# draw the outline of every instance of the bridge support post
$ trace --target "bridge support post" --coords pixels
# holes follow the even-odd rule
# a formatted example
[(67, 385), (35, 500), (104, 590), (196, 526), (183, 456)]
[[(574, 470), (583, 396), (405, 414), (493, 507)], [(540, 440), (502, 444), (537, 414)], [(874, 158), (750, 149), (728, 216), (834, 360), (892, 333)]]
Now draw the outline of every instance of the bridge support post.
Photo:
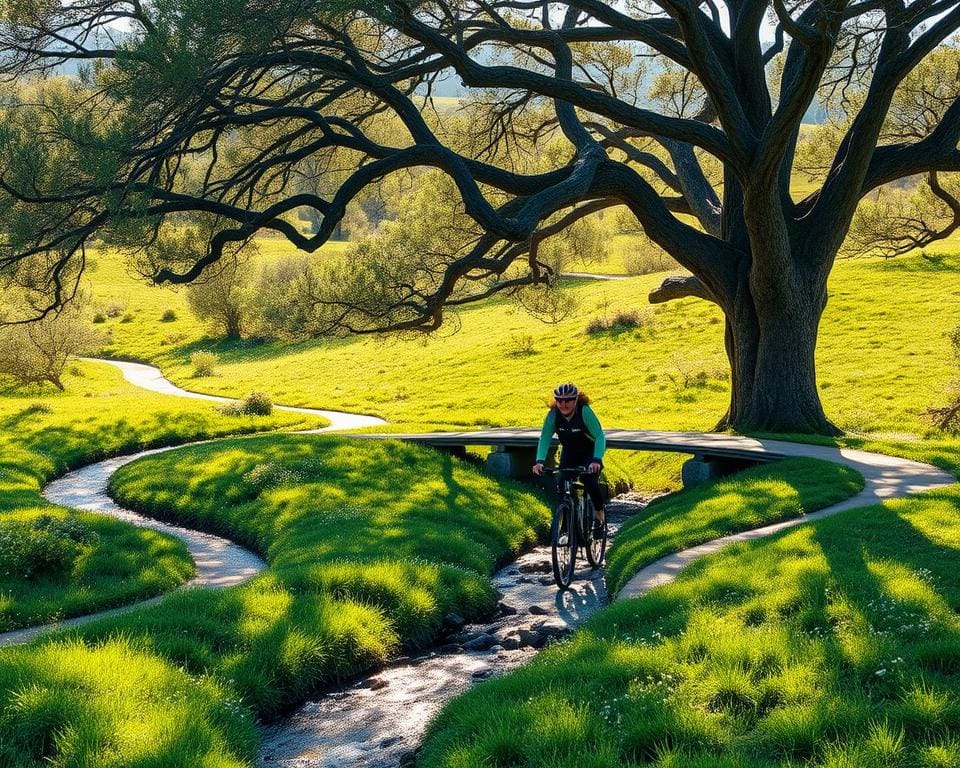
[(752, 461), (697, 454), (693, 458), (689, 459), (681, 466), (681, 479), (684, 487), (689, 488), (720, 477), (727, 476), (757, 463)]
[(517, 478), (527, 478), (531, 473), (531, 468), (536, 459), (536, 447), (522, 446), (512, 446), (496, 445), (488, 456), (486, 462), (486, 468), (492, 474), (504, 477)]

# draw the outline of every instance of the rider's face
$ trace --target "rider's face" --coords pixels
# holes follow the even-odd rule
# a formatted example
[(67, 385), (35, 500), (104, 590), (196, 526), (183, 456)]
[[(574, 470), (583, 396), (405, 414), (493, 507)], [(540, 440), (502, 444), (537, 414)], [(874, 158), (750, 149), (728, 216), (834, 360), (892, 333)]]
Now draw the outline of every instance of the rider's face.
[(576, 404), (576, 398), (568, 399), (561, 399), (557, 398), (556, 400), (558, 409), (563, 416), (568, 417), (574, 412)]

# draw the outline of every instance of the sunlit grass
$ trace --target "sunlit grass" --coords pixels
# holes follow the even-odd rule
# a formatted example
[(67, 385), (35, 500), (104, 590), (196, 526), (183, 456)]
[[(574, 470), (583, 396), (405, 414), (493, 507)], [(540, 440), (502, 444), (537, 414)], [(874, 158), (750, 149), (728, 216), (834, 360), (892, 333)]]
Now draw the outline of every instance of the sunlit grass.
[(0, 691), (4, 692), (0, 714), (0, 765), (16, 768), (45, 765), (115, 768), (138, 766), (237, 768), (247, 766), (257, 738), (249, 713), (216, 680), (192, 676), (159, 659), (149, 648), (119, 637), (91, 647), (76, 641), (53, 641), (37, 647), (6, 649), (0, 657)]
[[(484, 684), (451, 703), (439, 716), (419, 757), (420, 767), (503, 765), (498, 755), (509, 755), (509, 766), (541, 766), (546, 752), (551, 766), (697, 766), (751, 768), (798, 766), (876, 768), (957, 765), (960, 743), (960, 589), (955, 564), (960, 546), (960, 491), (957, 486), (916, 497), (854, 510), (756, 542), (736, 545), (692, 564), (677, 579), (642, 598), (618, 602), (596, 616), (568, 642), (548, 650), (527, 668)], [(535, 717), (550, 717), (548, 709), (579, 713), (583, 739), (556, 747), (529, 727)], [(930, 453), (956, 470), (960, 446), (945, 444)], [(731, 514), (749, 509), (750, 484), (745, 482), (740, 506), (732, 505)]]
[(612, 593), (619, 591), (630, 577), (641, 568), (662, 556), (740, 530), (747, 530), (814, 511), (852, 496), (863, 488), (863, 479), (856, 471), (838, 464), (810, 459), (789, 459), (783, 461), (750, 469), (732, 476), (655, 500), (640, 514), (629, 520), (618, 533), (607, 559), (607, 586)]
[[(295, 425), (314, 426), (315, 420), (299, 415), (281, 414), (263, 418), (221, 416), (211, 405), (147, 393), (124, 382), (119, 372), (108, 366), (83, 363), (65, 377), (67, 389), (63, 394), (48, 387), (8, 389), (0, 397), (0, 524), (29, 523), (43, 515), (64, 519), (69, 513), (44, 501), (39, 491), (47, 481), (73, 467), (114, 454), (203, 437)], [(78, 514), (78, 519), (97, 536), (96, 545), (85, 549), (68, 572), (44, 574), (30, 580), (0, 573), (0, 631), (82, 614), (164, 592), (188, 579), (195, 569), (183, 544), (169, 537), (91, 514)]]
[[(728, 366), (724, 351), (722, 315), (714, 305), (691, 299), (651, 307), (646, 297), (666, 276), (662, 274), (615, 282), (572, 282), (569, 289), (579, 302), (578, 310), (558, 325), (546, 325), (528, 316), (511, 300), (491, 301), (459, 312), (459, 332), (441, 332), (428, 339), (383, 340), (363, 339), (317, 340), (298, 344), (230, 345), (208, 342), (185, 308), (175, 323), (159, 323), (164, 296), (183, 297), (130, 282), (123, 283), (144, 309), (131, 324), (109, 321), (114, 332), (111, 354), (155, 360), (179, 385), (237, 396), (263, 389), (279, 402), (375, 413), (403, 426), (440, 425), (449, 429), (539, 425), (545, 400), (557, 381), (575, 380), (590, 394), (604, 427), (680, 430), (709, 430), (725, 412), (729, 397)], [(959, 315), (960, 259), (911, 257), (888, 262), (866, 259), (838, 263), (830, 280), (830, 297), (818, 339), (818, 381), (827, 414), (846, 430), (883, 435), (927, 435), (931, 428), (922, 411), (941, 402), (955, 368), (945, 333)], [(613, 453), (607, 463), (611, 477), (630, 476), (642, 489), (661, 490), (678, 486), (680, 458), (659, 455)], [(647, 322), (627, 333), (588, 336), (585, 328), (592, 319), (622, 309), (638, 309)], [(214, 347), (222, 360), (215, 377), (194, 380), (188, 356), (200, 347)], [(157, 334), (182, 325), (183, 339), (160, 347)], [(481, 386), (463, 387), (464, 380), (483, 382)], [(102, 272), (111, 260), (101, 258)]]

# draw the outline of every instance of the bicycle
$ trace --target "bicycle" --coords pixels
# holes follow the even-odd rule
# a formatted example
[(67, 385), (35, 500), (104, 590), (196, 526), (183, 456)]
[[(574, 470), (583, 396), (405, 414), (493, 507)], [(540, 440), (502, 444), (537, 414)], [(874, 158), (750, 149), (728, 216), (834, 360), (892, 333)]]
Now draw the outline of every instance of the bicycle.
[(595, 568), (602, 563), (606, 547), (607, 523), (603, 522), (603, 537), (594, 538), (593, 533), (595, 510), (579, 476), (587, 471), (584, 466), (567, 468), (544, 468), (543, 473), (560, 475), (560, 500), (555, 508), (551, 529), (552, 561), (554, 581), (561, 590), (569, 588), (574, 574), (578, 545), (583, 547), (587, 561)]

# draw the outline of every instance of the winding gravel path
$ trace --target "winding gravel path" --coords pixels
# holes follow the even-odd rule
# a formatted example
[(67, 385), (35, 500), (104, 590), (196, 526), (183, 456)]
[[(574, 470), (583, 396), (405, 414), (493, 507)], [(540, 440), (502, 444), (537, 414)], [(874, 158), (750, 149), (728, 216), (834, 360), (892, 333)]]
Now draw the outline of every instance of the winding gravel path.
[[(44, 497), (54, 504), (109, 515), (126, 522), (172, 535), (184, 541), (197, 568), (197, 575), (182, 587), (226, 588), (244, 582), (263, 570), (267, 566), (257, 555), (224, 538), (161, 522), (121, 507), (108, 498), (107, 488), (110, 477), (122, 466), (143, 457), (181, 448), (182, 445), (147, 450), (98, 462), (68, 473), (47, 485), (43, 492)], [(136, 386), (159, 393), (218, 402), (232, 402), (230, 398), (195, 393), (177, 387), (162, 376), (160, 369), (143, 364), (87, 358), (88, 362), (108, 363), (121, 370), (126, 380)], [(40, 634), (135, 610), (159, 602), (165, 596), (161, 595), (150, 599), (79, 617), (0, 634), (0, 647), (26, 642)], [(303, 430), (304, 434), (385, 425), (385, 421), (377, 417), (325, 410), (276, 405), (275, 409), (322, 417), (331, 422), (329, 426), (313, 430)], [(206, 441), (197, 441), (186, 445), (195, 445)]]

